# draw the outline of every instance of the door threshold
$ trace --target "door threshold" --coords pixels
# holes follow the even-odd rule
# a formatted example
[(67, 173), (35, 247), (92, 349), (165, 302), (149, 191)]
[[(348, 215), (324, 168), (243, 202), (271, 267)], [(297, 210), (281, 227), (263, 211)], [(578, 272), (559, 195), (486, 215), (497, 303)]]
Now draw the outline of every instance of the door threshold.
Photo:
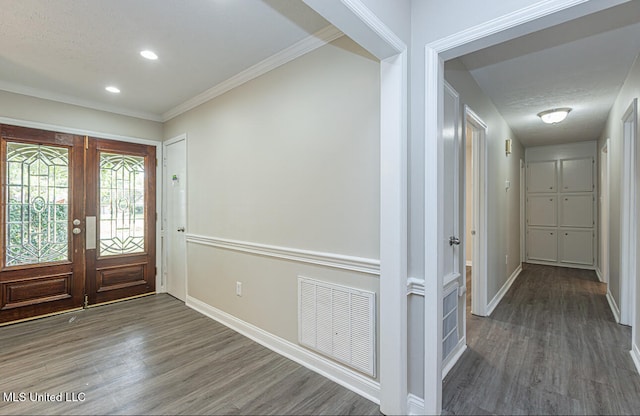
[(101, 306), (107, 305), (124, 301), (131, 300), (148, 296), (157, 294), (154, 290), (153, 292), (150, 292), (138, 295), (127, 297), (109, 301), (93, 304), (88, 305), (87, 308), (91, 308)]
[(77, 308), (68, 309), (60, 311), (53, 312), (41, 315), (24, 318), (12, 321), (4, 322), (0, 323), (0, 327), (20, 323), (26, 322), (38, 319), (50, 317), (54, 316), (83, 310), (82, 306)]

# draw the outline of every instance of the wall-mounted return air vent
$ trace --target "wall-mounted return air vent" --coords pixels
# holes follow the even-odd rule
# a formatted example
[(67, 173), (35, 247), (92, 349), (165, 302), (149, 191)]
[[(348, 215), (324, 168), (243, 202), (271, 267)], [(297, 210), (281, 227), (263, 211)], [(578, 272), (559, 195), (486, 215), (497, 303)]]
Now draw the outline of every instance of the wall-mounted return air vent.
[(376, 312), (375, 293), (333, 284), (303, 277), (299, 277), (298, 282), (299, 290), (298, 313), (299, 329), (298, 333), (300, 344), (319, 352), (362, 372), (375, 378), (375, 348), (376, 344), (375, 321)]

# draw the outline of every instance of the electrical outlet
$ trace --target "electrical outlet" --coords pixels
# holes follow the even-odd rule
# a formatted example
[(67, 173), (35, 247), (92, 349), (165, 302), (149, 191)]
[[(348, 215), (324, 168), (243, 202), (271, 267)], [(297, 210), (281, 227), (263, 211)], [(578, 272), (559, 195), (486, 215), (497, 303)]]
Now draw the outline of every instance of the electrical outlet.
[(238, 281), (236, 283), (236, 295), (238, 296), (242, 296), (242, 282)]

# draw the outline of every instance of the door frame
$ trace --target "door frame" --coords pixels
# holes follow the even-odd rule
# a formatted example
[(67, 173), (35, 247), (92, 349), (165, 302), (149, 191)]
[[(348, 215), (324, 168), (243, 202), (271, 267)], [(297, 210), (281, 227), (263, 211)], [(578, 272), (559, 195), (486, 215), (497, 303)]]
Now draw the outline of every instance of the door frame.
[(471, 311), (474, 315), (487, 316), (487, 248), (488, 243), (487, 234), (487, 185), (486, 180), (487, 160), (486, 141), (488, 126), (469, 106), (464, 105), (464, 125), (465, 135), (468, 127), (472, 130), (472, 138), (473, 202), (473, 223), (476, 235), (473, 239), (471, 289), (472, 293), (471, 302)]
[(600, 189), (600, 218), (599, 247), (598, 276), (601, 282), (608, 284), (609, 280), (610, 260), (609, 256), (610, 246), (610, 237), (609, 233), (610, 225), (609, 221), (610, 215), (610, 200), (609, 196), (610, 188), (610, 138), (607, 138), (604, 144), (600, 150)]
[(424, 134), (425, 152), (425, 168), (424, 172), (425, 192), (429, 197), (424, 200), (424, 216), (425, 220), (424, 247), (425, 252), (424, 269), (427, 276), (425, 280), (424, 341), (424, 412), (428, 414), (440, 414), (442, 407), (442, 358), (438, 353), (438, 344), (442, 338), (442, 329), (432, 323), (439, 319), (436, 309), (432, 306), (442, 303), (442, 264), (439, 260), (442, 249), (439, 244), (441, 230), (438, 226), (442, 215), (441, 208), (444, 189), (440, 186), (443, 173), (443, 164), (441, 139), (442, 119), (442, 100), (444, 76), (444, 62), (481, 49), (593, 13), (621, 3), (622, 1), (603, 2), (595, 4), (586, 0), (556, 0), (538, 2), (491, 20), (433, 41), (424, 45), (425, 61), (424, 88), (425, 130)]
[(521, 265), (525, 262), (526, 256), (526, 229), (526, 183), (526, 165), (524, 160), (520, 158), (520, 175), (519, 179), (520, 189), (520, 261)]
[[(163, 196), (168, 195), (168, 191), (170, 184), (170, 180), (168, 171), (164, 169), (166, 166), (167, 147), (181, 141), (185, 141), (185, 151), (188, 152), (188, 138), (186, 132), (167, 140), (162, 143), (163, 154), (162, 158), (163, 176), (162, 200), (163, 211), (161, 224), (162, 232), (161, 231), (162, 257), (163, 270), (160, 277), (166, 291), (168, 288), (168, 280), (171, 276), (168, 276), (169, 268), (167, 267), (168, 253), (167, 254), (168, 247), (165, 243), (167, 238), (166, 227), (168, 208), (167, 209), (168, 200)], [(188, 168), (185, 171), (185, 179), (187, 186), (185, 192), (186, 226), (186, 231), (188, 231), (188, 173)], [(185, 278), (185, 298), (188, 294), (188, 278), (187, 249), (188, 245), (185, 245), (185, 268), (184, 272)], [(187, 161), (185, 160), (185, 168)]]
[(636, 260), (637, 234), (636, 221), (637, 207), (636, 182), (638, 148), (637, 144), (638, 112), (637, 98), (634, 98), (622, 118), (622, 154), (621, 215), (620, 228), (621, 232), (620, 285), (620, 323), (629, 326), (633, 326), (635, 314)]
[[(161, 161), (162, 155), (162, 142), (148, 139), (134, 137), (76, 128), (60, 125), (30, 121), (5, 117), (0, 117), (0, 124), (6, 124), (37, 129), (45, 130), (106, 139), (130, 143), (134, 143), (148, 145), (156, 147), (156, 158)], [(166, 292), (166, 287), (161, 284), (162, 268), (162, 255), (156, 255), (156, 265), (157, 269), (156, 282), (156, 293)], [(161, 238), (157, 237), (161, 235), (161, 222), (156, 220), (156, 253), (162, 253)], [(156, 169), (156, 190), (162, 189), (162, 164), (158, 163)], [(162, 218), (162, 196), (161, 192), (156, 192), (156, 211), (158, 218)]]

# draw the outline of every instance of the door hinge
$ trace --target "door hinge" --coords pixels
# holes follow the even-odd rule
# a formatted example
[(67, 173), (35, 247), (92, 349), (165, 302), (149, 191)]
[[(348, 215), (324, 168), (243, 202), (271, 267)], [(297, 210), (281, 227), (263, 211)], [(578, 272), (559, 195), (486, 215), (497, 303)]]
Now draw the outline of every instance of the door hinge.
[(88, 308), (88, 296), (86, 293), (84, 296), (84, 303), (83, 308), (86, 309)]

